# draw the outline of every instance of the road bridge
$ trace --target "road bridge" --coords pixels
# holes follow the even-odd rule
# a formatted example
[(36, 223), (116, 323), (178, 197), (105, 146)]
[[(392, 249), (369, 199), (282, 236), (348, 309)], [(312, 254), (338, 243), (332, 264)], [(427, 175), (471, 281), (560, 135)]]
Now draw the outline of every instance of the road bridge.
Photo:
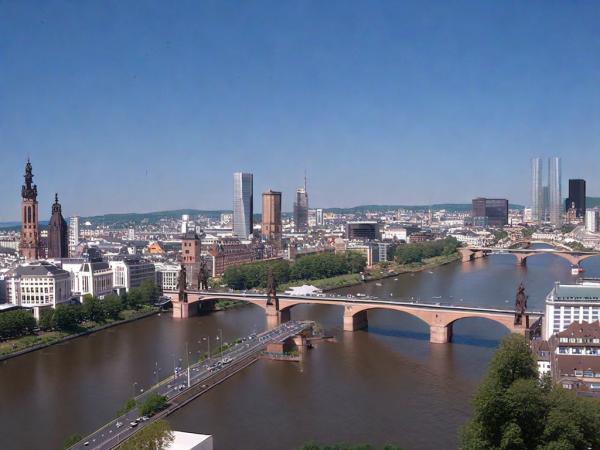
[(337, 306), (343, 308), (343, 329), (348, 332), (368, 327), (368, 312), (375, 309), (393, 310), (403, 312), (418, 318), (427, 324), (430, 330), (430, 343), (451, 343), (453, 325), (456, 321), (468, 318), (483, 318), (499, 323), (511, 332), (525, 335), (530, 326), (544, 314), (540, 312), (527, 312), (520, 324), (515, 324), (515, 311), (511, 310), (470, 306), (459, 306), (391, 299), (351, 297), (323, 294), (302, 296), (298, 295), (277, 294), (275, 298), (261, 293), (186, 290), (183, 302), (179, 291), (168, 291), (163, 294), (171, 298), (173, 306), (173, 317), (183, 319), (196, 314), (218, 300), (227, 300), (242, 301), (256, 305), (265, 311), (268, 324), (272, 325), (290, 320), (290, 311), (294, 306), (308, 304), (319, 304)]
[(589, 258), (600, 255), (600, 252), (594, 251), (585, 251), (567, 250), (563, 248), (537, 249), (525, 248), (514, 249), (508, 248), (480, 247), (465, 247), (463, 248), (458, 248), (458, 252), (461, 254), (462, 262), (466, 262), (492, 254), (510, 254), (514, 255), (518, 264), (525, 265), (528, 258), (539, 255), (546, 254), (556, 255), (566, 260), (572, 265), (577, 266), (583, 261)]

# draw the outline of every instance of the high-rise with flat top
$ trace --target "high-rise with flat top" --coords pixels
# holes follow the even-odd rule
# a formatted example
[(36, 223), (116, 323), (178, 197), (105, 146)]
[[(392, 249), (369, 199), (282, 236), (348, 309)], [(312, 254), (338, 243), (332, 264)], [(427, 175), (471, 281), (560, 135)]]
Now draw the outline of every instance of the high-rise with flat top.
[(542, 183), (542, 168), (543, 164), (541, 158), (532, 158), (532, 168), (531, 173), (532, 177), (531, 192), (531, 199), (532, 221), (539, 223), (543, 221), (544, 201), (544, 191)]
[(235, 172), (234, 177), (233, 202), (233, 233), (241, 239), (246, 239), (252, 234), (253, 226), (253, 174), (249, 173)]
[(561, 191), (561, 161), (559, 157), (549, 157), (548, 178), (549, 204), (549, 222), (556, 227), (560, 227), (562, 224), (562, 209), (563, 201)]
[(566, 201), (565, 210), (567, 211), (573, 207), (575, 208), (576, 215), (579, 219), (585, 217), (586, 207), (586, 181), (582, 179), (569, 179), (569, 196)]
[(25, 169), (25, 183), (22, 187), (21, 218), (22, 218), (20, 245), (20, 250), (21, 256), (28, 260), (37, 260), (40, 256), (39, 234), (38, 225), (38, 212), (37, 187), (33, 182), (32, 166), (28, 158)]
[(276, 248), (281, 248), (282, 229), (281, 208), (281, 202), (282, 194), (279, 192), (270, 190), (262, 194), (262, 218), (261, 233), (264, 238)]
[(296, 199), (294, 203), (293, 211), (294, 219), (294, 228), (295, 232), (300, 233), (308, 233), (308, 197), (306, 185), (306, 175), (304, 181), (304, 187), (297, 188), (296, 195)]

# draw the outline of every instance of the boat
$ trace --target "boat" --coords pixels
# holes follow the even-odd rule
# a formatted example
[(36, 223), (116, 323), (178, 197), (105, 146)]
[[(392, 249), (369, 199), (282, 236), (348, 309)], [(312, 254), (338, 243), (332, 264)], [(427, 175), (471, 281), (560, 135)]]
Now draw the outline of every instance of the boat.
[(377, 286), (382, 286), (382, 283), (377, 282), (376, 285)]
[(443, 297), (441, 296), (433, 296), (432, 299), (440, 299)]
[(394, 278), (394, 281), (398, 281), (398, 278)]
[(571, 269), (571, 274), (575, 276), (579, 275), (579, 274), (584, 272), (584, 270), (582, 267), (578, 266), (572, 266)]

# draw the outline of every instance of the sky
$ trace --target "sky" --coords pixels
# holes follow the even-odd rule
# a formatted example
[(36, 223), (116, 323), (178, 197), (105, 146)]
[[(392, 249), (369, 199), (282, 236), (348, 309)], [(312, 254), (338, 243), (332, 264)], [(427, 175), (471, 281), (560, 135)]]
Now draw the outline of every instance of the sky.
[(586, 178), (589, 195), (600, 195), (600, 3), (592, 1), (400, 1), (225, 1), (56, 1), (0, 0), (0, 221), (18, 220), (25, 159), (31, 158), (38, 187), (41, 217), (50, 215), (54, 193), (58, 191), (65, 215), (91, 215), (115, 212), (140, 212), (182, 208), (231, 209), (234, 171), (254, 172), (255, 206), (260, 211), (260, 193), (270, 188), (283, 192), (284, 210), (291, 210), (294, 193), (307, 170), (310, 207), (351, 206), (365, 204), (425, 204), (468, 201), (477, 196), (502, 197), (519, 204), (529, 204), (530, 157), (561, 156), (563, 164), (563, 192), (568, 178)]

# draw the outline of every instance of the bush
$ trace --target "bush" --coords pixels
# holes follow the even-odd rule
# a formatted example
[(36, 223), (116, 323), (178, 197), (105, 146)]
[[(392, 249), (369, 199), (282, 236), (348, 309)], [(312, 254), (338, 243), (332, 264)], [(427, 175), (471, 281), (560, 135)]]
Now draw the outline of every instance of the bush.
[(456, 252), (459, 245), (458, 241), (454, 237), (449, 237), (445, 239), (427, 242), (408, 244), (399, 246), (395, 249), (394, 256), (397, 263), (404, 264), (421, 263), (425, 259), (440, 256), (448, 256)]

